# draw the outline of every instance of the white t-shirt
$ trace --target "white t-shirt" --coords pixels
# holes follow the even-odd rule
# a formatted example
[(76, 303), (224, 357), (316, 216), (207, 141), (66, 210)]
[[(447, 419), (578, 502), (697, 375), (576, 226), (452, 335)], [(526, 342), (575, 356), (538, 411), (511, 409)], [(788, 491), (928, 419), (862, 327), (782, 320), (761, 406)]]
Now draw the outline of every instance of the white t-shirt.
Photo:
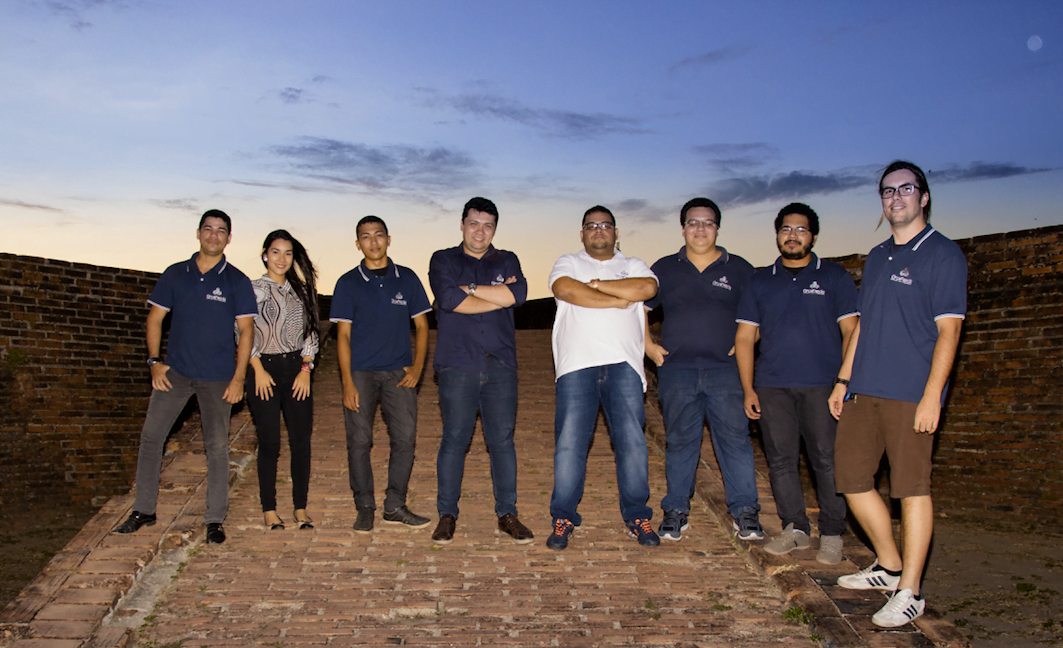
[[(581, 307), (555, 298), (557, 309), (552, 335), (552, 344), (556, 379), (568, 373), (587, 368), (626, 362), (636, 370), (642, 381), (644, 392), (646, 388), (644, 365), (645, 331), (646, 321), (642, 302), (633, 302), (626, 309)], [(568, 277), (580, 282), (646, 277), (657, 278), (646, 263), (639, 259), (626, 257), (618, 251), (607, 261), (596, 260), (583, 249), (577, 253), (563, 255), (555, 263), (549, 277), (549, 286), (562, 277)]]

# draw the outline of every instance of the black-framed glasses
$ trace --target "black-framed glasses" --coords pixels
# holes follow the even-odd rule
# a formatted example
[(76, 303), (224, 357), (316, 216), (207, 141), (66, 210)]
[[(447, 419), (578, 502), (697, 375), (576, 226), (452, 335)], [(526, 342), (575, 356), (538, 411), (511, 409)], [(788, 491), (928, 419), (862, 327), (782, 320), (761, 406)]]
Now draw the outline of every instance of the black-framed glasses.
[(714, 229), (718, 227), (718, 225), (715, 220), (710, 220), (690, 219), (685, 222), (685, 227), (692, 229)]
[(786, 235), (790, 235), (791, 233), (795, 233), (800, 236), (812, 233), (809, 228), (803, 226), (793, 227), (785, 225), (780, 227), (779, 233)]
[(902, 196), (909, 196), (919, 189), (915, 184), (909, 183), (905, 183), (896, 188), (892, 187), (885, 187), (881, 189), (880, 195), (882, 199), (891, 199), (896, 193)]
[(599, 229), (605, 231), (610, 231), (614, 229), (614, 224), (610, 222), (589, 222), (583, 225), (582, 230), (589, 232), (596, 230), (594, 229)]

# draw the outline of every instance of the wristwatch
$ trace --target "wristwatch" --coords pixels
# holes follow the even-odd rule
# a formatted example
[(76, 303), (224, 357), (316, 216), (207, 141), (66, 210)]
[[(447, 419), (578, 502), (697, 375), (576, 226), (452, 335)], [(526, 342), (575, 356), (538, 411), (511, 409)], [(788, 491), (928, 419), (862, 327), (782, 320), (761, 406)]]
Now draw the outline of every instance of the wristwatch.
[(840, 384), (847, 386), (851, 383), (848, 379), (844, 379), (837, 377), (836, 377), (833, 382), (833, 386)]
[(161, 362), (161, 358), (152, 356), (154, 357), (150, 357), (146, 359), (147, 366), (149, 366), (150, 367), (159, 362)]
[(474, 283), (470, 283), (468, 286), (468, 295), (474, 295), (477, 288), (477, 285)]

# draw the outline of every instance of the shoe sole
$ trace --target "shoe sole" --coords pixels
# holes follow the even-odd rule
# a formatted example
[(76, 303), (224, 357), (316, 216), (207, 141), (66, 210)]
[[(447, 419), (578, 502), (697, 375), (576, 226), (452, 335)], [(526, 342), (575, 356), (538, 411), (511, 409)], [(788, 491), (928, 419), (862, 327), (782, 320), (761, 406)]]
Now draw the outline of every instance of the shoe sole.
[(431, 524), (431, 519), (421, 524), (413, 525), (415, 524), (409, 524), (403, 521), (399, 520), (393, 520), (383, 519), (382, 521), (387, 524), (398, 525), (403, 525), (409, 528), (414, 529), (419, 529), (427, 527)]
[(840, 564), (843, 558), (839, 557), (835, 560), (836, 559), (826, 560), (822, 555), (817, 554), (816, 561), (821, 564), (830, 565), (835, 565)]
[(795, 550), (802, 549), (806, 549), (810, 547), (810, 545), (801, 546), (799, 545), (794, 545), (787, 549), (780, 551), (776, 550), (766, 545), (762, 548), (768, 553), (774, 555), (787, 555)]
[(363, 534), (371, 534), (373, 530), (372, 528), (368, 529), (358, 529), (356, 528), (352, 530), (356, 533)]
[(556, 551), (562, 551), (566, 549), (567, 548), (567, 544), (563, 546), (559, 546), (547, 544), (546, 546), (550, 549)]
[(876, 585), (868, 582), (866, 579), (856, 584), (848, 584), (844, 583), (839, 579), (837, 583), (840, 587), (853, 590), (875, 590), (889, 592), (893, 592), (897, 589), (896, 585), (891, 586), (887, 585)]
[[(530, 538), (520, 539), (510, 536), (515, 544), (522, 545), (530, 544), (534, 542), (534, 538)], [(510, 535), (503, 531), (501, 532), (505, 534)]]
[(434, 544), (441, 545), (448, 545), (453, 542), (453, 538), (449, 539), (437, 539), (433, 538), (432, 541)]

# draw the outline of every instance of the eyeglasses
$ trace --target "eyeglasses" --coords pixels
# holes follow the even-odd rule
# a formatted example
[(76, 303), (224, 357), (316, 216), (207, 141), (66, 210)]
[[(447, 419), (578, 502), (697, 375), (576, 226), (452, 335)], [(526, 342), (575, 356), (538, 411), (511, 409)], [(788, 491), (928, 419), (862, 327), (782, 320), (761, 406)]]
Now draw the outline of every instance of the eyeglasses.
[(609, 231), (614, 229), (614, 224), (609, 222), (589, 222), (584, 224), (582, 228), (585, 231), (590, 232), (599, 229), (605, 231)]
[(779, 230), (779, 234), (790, 235), (791, 233), (795, 233), (800, 236), (806, 235), (811, 233), (809, 228), (802, 226), (795, 227), (787, 226), (782, 226)]
[(917, 186), (911, 183), (905, 183), (898, 187), (886, 187), (882, 188), (880, 194), (882, 199), (890, 199), (897, 193), (902, 196), (911, 196), (918, 188)]
[(718, 224), (713, 220), (704, 220), (698, 219), (696, 220), (687, 220), (684, 226), (693, 229), (714, 229), (718, 227)]

